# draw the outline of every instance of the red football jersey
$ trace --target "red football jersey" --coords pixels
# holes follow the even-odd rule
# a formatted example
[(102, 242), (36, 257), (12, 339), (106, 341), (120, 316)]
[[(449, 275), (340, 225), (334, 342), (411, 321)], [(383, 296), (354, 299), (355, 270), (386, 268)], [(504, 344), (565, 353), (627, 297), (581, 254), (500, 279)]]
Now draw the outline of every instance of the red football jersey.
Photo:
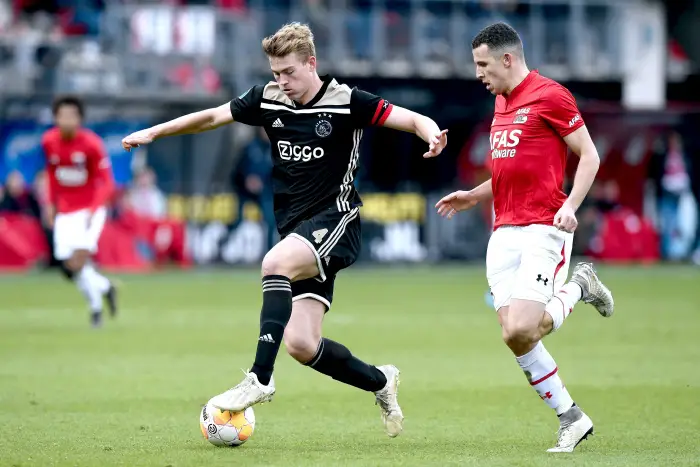
[(46, 158), (49, 183), (49, 202), (55, 205), (57, 212), (62, 213), (77, 211), (83, 209), (96, 209), (106, 203), (112, 194), (114, 187), (114, 182), (110, 161), (100, 137), (90, 130), (80, 129), (73, 139), (63, 139), (58, 128), (52, 128), (44, 133), (41, 144)]
[(563, 138), (584, 125), (574, 98), (565, 87), (533, 70), (508, 96), (496, 96), (495, 113), (490, 132), (490, 148), (495, 217), (494, 228), (504, 225), (552, 224), (555, 215), (568, 197), (562, 192), (568, 148)]

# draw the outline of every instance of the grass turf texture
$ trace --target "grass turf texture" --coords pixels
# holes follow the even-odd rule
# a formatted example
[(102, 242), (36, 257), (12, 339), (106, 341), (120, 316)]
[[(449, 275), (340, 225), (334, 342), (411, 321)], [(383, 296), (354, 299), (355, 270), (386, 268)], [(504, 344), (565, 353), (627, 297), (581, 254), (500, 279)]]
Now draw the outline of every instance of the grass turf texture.
[(603, 268), (600, 274), (616, 295), (616, 316), (603, 320), (592, 307), (580, 303), (560, 331), (545, 340), (575, 401), (593, 418), (597, 432), (572, 455), (551, 455), (544, 451), (554, 444), (557, 419), (533, 391), (502, 342), (495, 315), (484, 303), (485, 281), (482, 268), (437, 268), (351, 269), (338, 278), (334, 308), (326, 317), (326, 335), (345, 343), (357, 356), (375, 364), (394, 363), (402, 370), (400, 401), (406, 417), (404, 434), (393, 440), (384, 435), (373, 396), (343, 385), (296, 363), (282, 349), (276, 370), (277, 392), (273, 403), (255, 407), (257, 423), (253, 437), (241, 448), (215, 448), (203, 439), (198, 424), (199, 409), (209, 398), (242, 380), (240, 369), (251, 365), (256, 344), (261, 292), (256, 271), (181, 273), (123, 277), (121, 317), (95, 332), (89, 328), (86, 308), (76, 288), (52, 274), (0, 278), (0, 466), (59, 465), (76, 466), (191, 466), (400, 465), (521, 466), (578, 465), (640, 466), (700, 465), (700, 346), (696, 337), (700, 328), (700, 271), (682, 267)]

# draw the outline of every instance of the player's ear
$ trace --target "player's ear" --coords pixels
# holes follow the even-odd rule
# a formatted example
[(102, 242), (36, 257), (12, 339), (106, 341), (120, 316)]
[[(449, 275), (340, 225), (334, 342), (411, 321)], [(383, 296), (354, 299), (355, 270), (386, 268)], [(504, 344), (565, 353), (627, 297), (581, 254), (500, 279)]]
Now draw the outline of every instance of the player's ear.
[(316, 65), (317, 65), (315, 56), (310, 56), (307, 61), (307, 63), (311, 71), (315, 71), (316, 69)]
[(503, 57), (502, 58), (502, 62), (504, 66), (504, 67), (509, 68), (512, 64), (512, 58), (513, 60), (512, 54), (508, 53), (504, 53)]

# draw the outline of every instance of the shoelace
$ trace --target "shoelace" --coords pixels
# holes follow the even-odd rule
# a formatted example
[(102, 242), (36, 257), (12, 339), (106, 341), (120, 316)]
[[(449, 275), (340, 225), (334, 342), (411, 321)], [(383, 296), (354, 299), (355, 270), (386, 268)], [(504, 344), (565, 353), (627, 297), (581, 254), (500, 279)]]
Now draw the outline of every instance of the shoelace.
[(245, 374), (245, 379), (240, 383), (231, 389), (231, 390), (236, 389), (247, 389), (250, 387), (254, 386), (254, 381), (252, 376), (249, 376), (248, 372), (244, 370), (240, 370)]
[(556, 447), (560, 447), (571, 444), (573, 436), (573, 432), (571, 429), (574, 424), (567, 424), (569, 425), (564, 425), (559, 428), (557, 432), (557, 442)]
[(390, 399), (393, 394), (391, 393), (382, 391), (376, 394), (376, 402), (384, 411), (389, 412), (393, 411), (393, 405)]

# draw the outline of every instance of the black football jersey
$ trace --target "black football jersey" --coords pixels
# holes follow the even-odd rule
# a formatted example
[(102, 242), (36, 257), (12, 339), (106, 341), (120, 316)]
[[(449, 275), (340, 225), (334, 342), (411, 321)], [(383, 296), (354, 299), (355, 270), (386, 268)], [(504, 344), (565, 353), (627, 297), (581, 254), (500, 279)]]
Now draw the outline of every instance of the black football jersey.
[(245, 124), (264, 127), (272, 145), (274, 206), (277, 225), (280, 234), (286, 235), (300, 222), (310, 218), (326, 209), (334, 208), (341, 212), (347, 212), (361, 204), (361, 200), (353, 185), (359, 165), (359, 151), (364, 128), (371, 125), (381, 126), (392, 111), (392, 105), (384, 99), (356, 88), (351, 88), (328, 76), (323, 76), (323, 86), (315, 97), (305, 106), (293, 101), (285, 95), (276, 82), (255, 86), (239, 97), (229, 102), (234, 120)]

